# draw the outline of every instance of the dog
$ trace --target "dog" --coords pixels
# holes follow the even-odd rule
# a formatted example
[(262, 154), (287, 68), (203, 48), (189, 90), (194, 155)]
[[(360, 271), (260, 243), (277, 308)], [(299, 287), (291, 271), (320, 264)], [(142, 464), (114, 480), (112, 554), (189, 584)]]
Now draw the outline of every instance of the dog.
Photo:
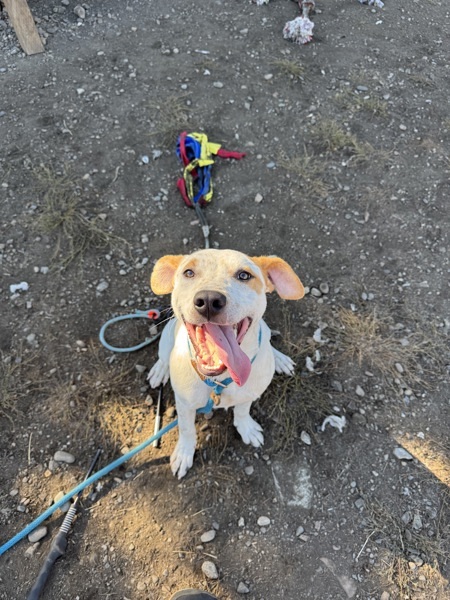
[(148, 379), (151, 387), (156, 388), (170, 379), (175, 394), (179, 431), (179, 438), (170, 460), (172, 472), (181, 479), (192, 466), (196, 443), (195, 417), (197, 409), (205, 406), (211, 396), (217, 408), (234, 408), (234, 424), (245, 443), (259, 448), (264, 440), (261, 427), (250, 415), (251, 404), (260, 397), (269, 385), (275, 372), (292, 375), (295, 364), (290, 358), (273, 348), (270, 342), (271, 333), (263, 318), (267, 303), (265, 294), (274, 290), (284, 299), (301, 299), (304, 295), (304, 287), (292, 268), (281, 258), (274, 256), (250, 257), (238, 251), (207, 249), (188, 255), (167, 255), (157, 261), (151, 274), (150, 285), (156, 295), (172, 294), (171, 300), (174, 317), (164, 326), (159, 345), (158, 360), (149, 372)]

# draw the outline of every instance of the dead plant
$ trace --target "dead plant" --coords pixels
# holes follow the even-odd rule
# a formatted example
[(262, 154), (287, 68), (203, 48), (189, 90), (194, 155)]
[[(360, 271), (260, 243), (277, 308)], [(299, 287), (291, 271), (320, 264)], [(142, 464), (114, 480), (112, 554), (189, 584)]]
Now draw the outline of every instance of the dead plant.
[(278, 160), (278, 164), (288, 172), (298, 177), (300, 185), (308, 196), (323, 198), (328, 195), (330, 187), (323, 179), (326, 164), (318, 158), (311, 154), (309, 154), (305, 148), (303, 155), (290, 158), (283, 153), (281, 153)]

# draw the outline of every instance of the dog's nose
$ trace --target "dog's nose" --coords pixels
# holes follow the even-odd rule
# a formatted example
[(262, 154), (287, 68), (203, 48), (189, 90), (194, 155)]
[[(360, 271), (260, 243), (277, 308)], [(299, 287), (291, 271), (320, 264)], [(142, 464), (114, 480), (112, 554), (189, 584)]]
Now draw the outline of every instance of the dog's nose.
[(211, 318), (220, 313), (226, 305), (226, 297), (220, 292), (205, 290), (196, 293), (194, 300), (194, 304), (195, 308), (199, 314), (209, 320)]

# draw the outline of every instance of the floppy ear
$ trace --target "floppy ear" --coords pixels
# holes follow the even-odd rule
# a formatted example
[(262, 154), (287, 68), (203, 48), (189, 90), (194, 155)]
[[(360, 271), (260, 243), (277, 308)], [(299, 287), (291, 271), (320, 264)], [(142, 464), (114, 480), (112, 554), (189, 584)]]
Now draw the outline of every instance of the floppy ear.
[(174, 285), (174, 275), (184, 256), (182, 255), (166, 255), (157, 261), (151, 275), (150, 284), (152, 290), (155, 294), (160, 295), (168, 294), (172, 292)]
[(267, 291), (271, 292), (275, 289), (281, 298), (294, 300), (301, 299), (304, 295), (304, 288), (300, 280), (291, 267), (281, 258), (274, 256), (264, 256), (262, 257), (252, 257), (251, 259), (262, 271), (266, 281)]

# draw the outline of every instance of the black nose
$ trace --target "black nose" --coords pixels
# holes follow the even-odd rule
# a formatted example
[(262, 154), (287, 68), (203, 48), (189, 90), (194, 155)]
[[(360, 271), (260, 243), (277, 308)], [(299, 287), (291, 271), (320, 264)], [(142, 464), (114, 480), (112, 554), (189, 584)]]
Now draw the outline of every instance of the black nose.
[(226, 305), (226, 297), (222, 294), (215, 291), (204, 290), (197, 292), (194, 298), (194, 304), (195, 308), (199, 314), (209, 320), (211, 318), (219, 314)]

